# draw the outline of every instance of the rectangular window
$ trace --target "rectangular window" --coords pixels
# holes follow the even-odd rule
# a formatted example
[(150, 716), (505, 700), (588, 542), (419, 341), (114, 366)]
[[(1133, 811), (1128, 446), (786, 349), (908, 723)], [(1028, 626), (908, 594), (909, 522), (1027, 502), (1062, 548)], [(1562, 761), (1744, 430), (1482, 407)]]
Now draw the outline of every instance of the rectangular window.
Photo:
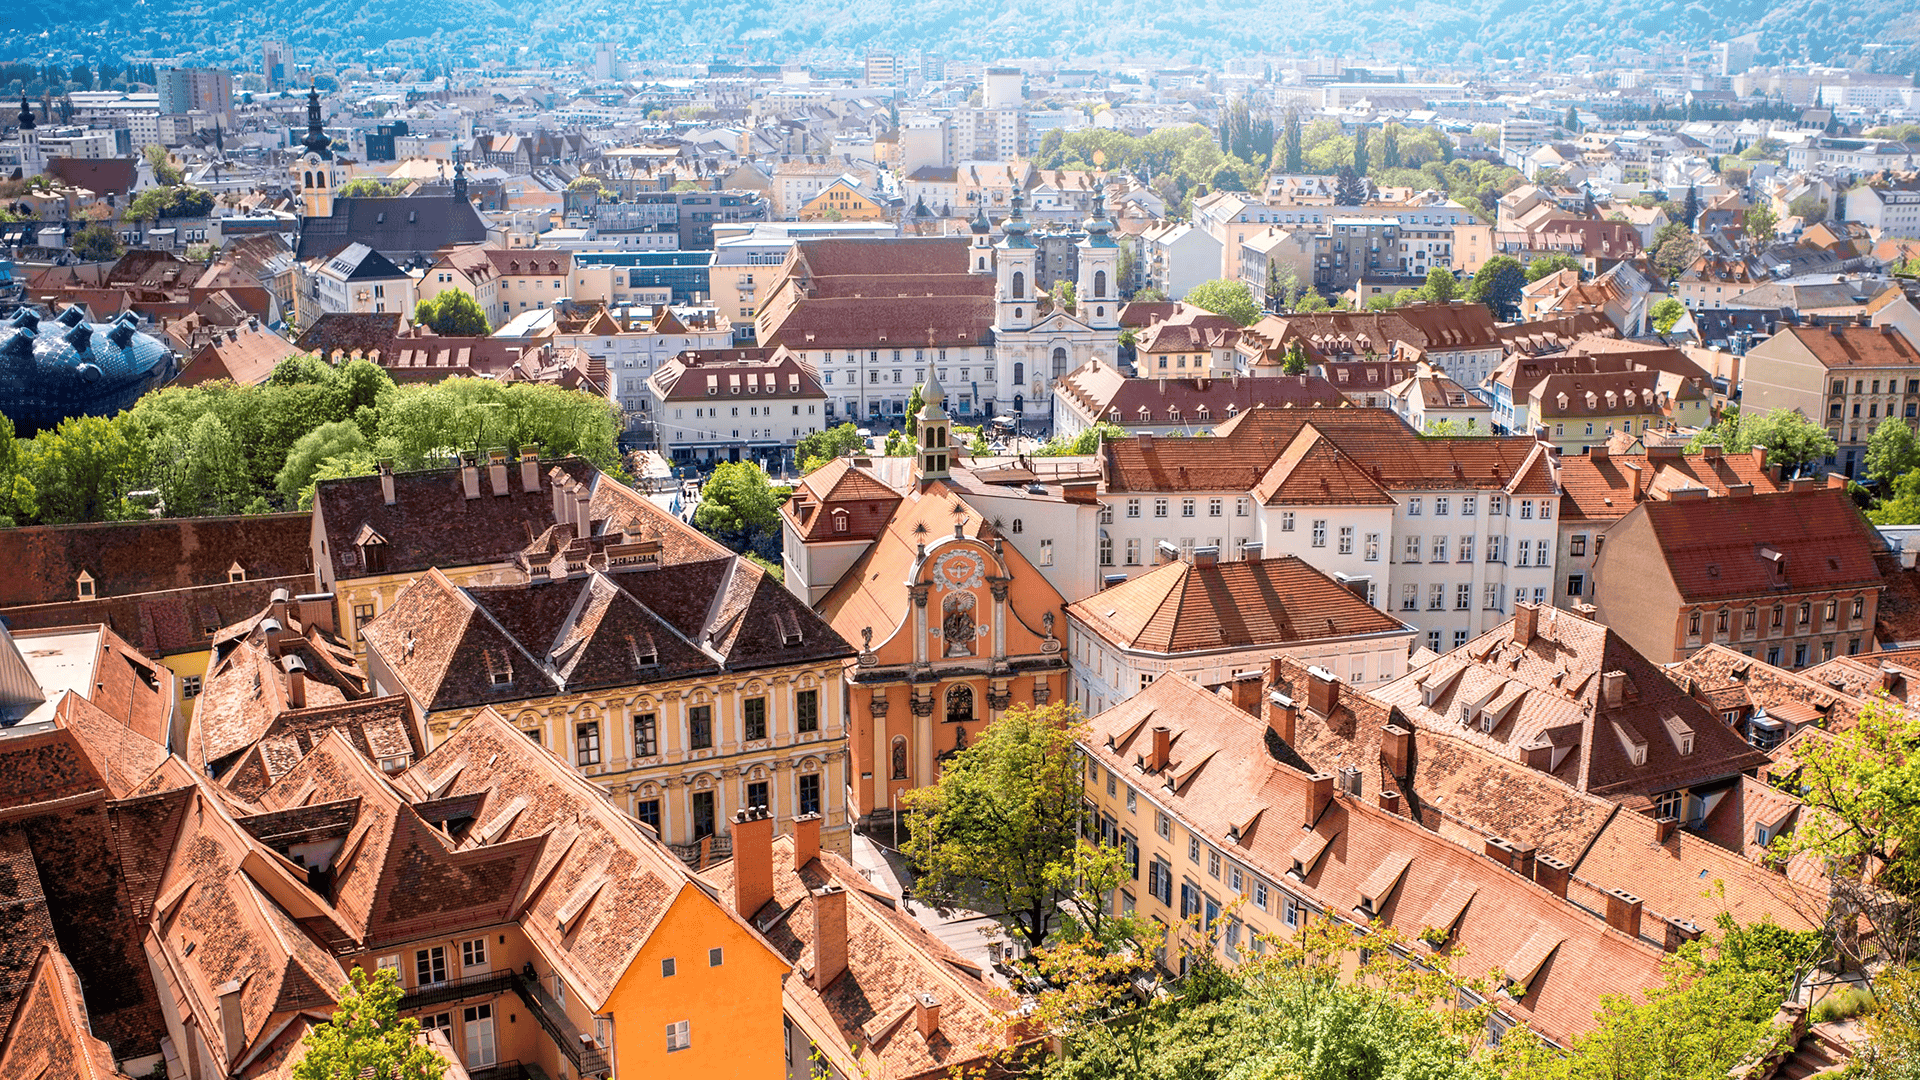
[(1353, 553), (1354, 530), (1353, 526), (1340, 526), (1339, 531), (1338, 554), (1349, 555)]
[(1441, 583), (1433, 583), (1430, 587), (1428, 605), (1428, 610), (1443, 610), (1445, 598), (1445, 585)]
[(1476, 515), (1477, 511), (1477, 498), (1470, 496), (1466, 496), (1461, 498), (1460, 511), (1461, 516), (1471, 517)]
[(1223, 499), (1217, 497), (1209, 499), (1208, 516), (1218, 518), (1223, 516)]
[(1248, 498), (1244, 497), (1236, 498), (1236, 517), (1245, 517), (1249, 515), (1251, 502)]
[(1432, 538), (1431, 562), (1447, 562), (1447, 545), (1448, 537), (1444, 535), (1437, 535)]
[(1283, 511), (1281, 515), (1281, 532), (1290, 532), (1294, 531), (1295, 514), (1291, 511)]
[(1488, 610), (1498, 610), (1500, 605), (1500, 588), (1498, 584), (1489, 583), (1485, 587), (1484, 608)]
[(1154, 501), (1154, 512), (1153, 516), (1156, 518), (1168, 518), (1169, 502), (1168, 498), (1156, 498)]
[(667, 1049), (669, 1053), (690, 1049), (690, 1021), (683, 1020), (666, 1025)]
[(1455, 597), (1455, 610), (1471, 610), (1471, 603), (1472, 587), (1470, 583), (1461, 583), (1456, 586)]
[(1267, 884), (1263, 881), (1255, 880), (1252, 897), (1254, 905), (1262, 911), (1267, 911), (1269, 898)]
[(1183, 498), (1181, 508), (1181, 516), (1184, 518), (1191, 518), (1195, 517), (1197, 508), (1195, 499), (1191, 498)]
[(1569, 554), (1574, 557), (1584, 557), (1586, 548), (1587, 534), (1574, 534), (1570, 539)]
[(1532, 542), (1527, 539), (1521, 539), (1518, 544), (1518, 551), (1515, 566), (1520, 567), (1526, 567), (1531, 565), (1531, 554)]
[(1139, 538), (1128, 538), (1126, 542), (1126, 565), (1133, 566), (1140, 565), (1140, 546), (1141, 542)]
[(1039, 547), (1039, 566), (1053, 566), (1053, 539), (1041, 539)]
[(181, 677), (181, 695), (183, 699), (189, 699), (198, 696), (201, 691), (203, 677), (195, 675)]
[(819, 774), (803, 774), (798, 777), (798, 814), (818, 814), (822, 812), (821, 791), (821, 778)]
[(433, 946), (416, 951), (416, 986), (429, 986), (445, 983), (448, 978), (448, 972), (445, 946)]
[(1411, 563), (1420, 561), (1421, 545), (1421, 538), (1417, 535), (1409, 535), (1405, 537), (1404, 546), (1403, 561)]
[(462, 1010), (466, 1052), (464, 1064), (471, 1069), (487, 1068), (496, 1062), (496, 1045), (491, 1003), (484, 1003), (467, 1007)]
[(709, 967), (716, 967), (722, 966), (723, 962), (723, 948), (719, 947), (709, 948)]
[(636, 716), (634, 722), (634, 756), (639, 757), (650, 757), (658, 754), (658, 734), (656, 713), (644, 713)]
[(1312, 524), (1312, 534), (1311, 545), (1316, 548), (1324, 548), (1326, 543), (1327, 521), (1323, 519), (1315, 519)]
[(815, 733), (820, 730), (819, 715), (819, 691), (815, 689), (797, 690), (795, 697), (796, 730), (801, 733)]
[(659, 799), (639, 800), (634, 811), (636, 819), (652, 828), (657, 836), (660, 832), (662, 827), (661, 816), (661, 804)]
[(1114, 519), (1112, 503), (1102, 502), (1098, 514), (1098, 520), (1100, 524), (1111, 524)]
[(1566, 583), (1566, 595), (1570, 597), (1584, 597), (1585, 575), (1576, 573), (1568, 576)]
[(1410, 517), (1422, 515), (1422, 497), (1408, 497), (1406, 504), (1406, 516)]
[(1209, 876), (1216, 879), (1220, 878), (1221, 868), (1220, 852), (1210, 849), (1208, 853), (1207, 868)]
[(600, 727), (598, 722), (587, 722), (576, 725), (576, 754), (577, 764), (583, 767), (599, 764), (600, 760)]
[(715, 793), (711, 791), (694, 791), (691, 796), (695, 841), (715, 835), (717, 826), (715, 800)]
[(483, 937), (461, 942), (463, 975), (487, 968), (487, 940)]
[(1190, 834), (1188, 848), (1189, 859), (1191, 863), (1199, 864), (1200, 860), (1201, 845), (1198, 837)]
[(1156, 810), (1156, 833), (1163, 839), (1171, 839), (1171, 818), (1163, 812)]
[(1298, 927), (1300, 920), (1300, 909), (1298, 901), (1289, 895), (1283, 901), (1283, 920), (1288, 927)]
[(1417, 610), (1418, 604), (1418, 588), (1416, 584), (1409, 583), (1402, 586), (1401, 608), (1404, 612)]
[(712, 716), (712, 705), (697, 705), (689, 707), (689, 744), (692, 749), (711, 749), (713, 745)]
[(1464, 563), (1469, 563), (1473, 561), (1474, 536), (1470, 534), (1462, 534), (1459, 538), (1457, 561)]
[(746, 786), (746, 804), (748, 808), (753, 809), (765, 810), (769, 808), (769, 782), (765, 781), (748, 782)]
[(745, 699), (743, 703), (743, 718), (744, 740), (749, 741), (763, 740), (767, 738), (766, 698), (762, 696)]
[(1137, 498), (1130, 498), (1127, 500), (1126, 513), (1127, 518), (1140, 518), (1141, 500)]
[(1379, 557), (1380, 539), (1380, 533), (1367, 533), (1364, 540), (1364, 560), (1370, 562), (1378, 561)]

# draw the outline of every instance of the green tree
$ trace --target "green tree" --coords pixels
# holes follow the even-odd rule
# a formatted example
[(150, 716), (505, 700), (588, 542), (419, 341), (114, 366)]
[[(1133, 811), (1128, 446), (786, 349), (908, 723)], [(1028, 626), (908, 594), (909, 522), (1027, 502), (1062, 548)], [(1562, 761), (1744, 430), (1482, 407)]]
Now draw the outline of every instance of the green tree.
[(1097, 936), (1109, 916), (1103, 899), (1125, 876), (1124, 852), (1095, 844), (1079, 836), (1084, 771), (1075, 741), (1086, 731), (1074, 704), (1056, 703), (1040, 707), (1017, 705), (992, 722), (972, 745), (949, 758), (935, 784), (906, 792), (904, 798), (911, 829), (903, 850), (918, 871), (915, 893), (927, 902), (982, 907), (997, 914), (1033, 948), (1047, 944), (1065, 908), (1079, 923)]
[(1920, 441), (1903, 420), (1890, 416), (1874, 428), (1869, 438), (1865, 465), (1867, 475), (1884, 484), (1889, 484), (1897, 478), (1920, 467)]
[(311, 488), (315, 471), (326, 461), (370, 452), (368, 441), (359, 426), (349, 419), (325, 423), (302, 436), (294, 443), (275, 479), (275, 487), (290, 506)]
[(1690, 266), (1705, 249), (1704, 244), (1691, 229), (1678, 222), (1674, 222), (1665, 227), (1656, 235), (1652, 261), (1654, 267), (1669, 281), (1676, 278)]
[(378, 197), (396, 197), (402, 194), (408, 185), (406, 181), (400, 180), (388, 181), (373, 177), (358, 177), (349, 181), (338, 190), (337, 195), (343, 198)]
[(1369, 173), (1370, 168), (1368, 147), (1369, 131), (1367, 125), (1361, 125), (1356, 132), (1354, 139), (1352, 166), (1355, 176), (1366, 177)]
[(220, 515), (237, 513), (253, 495), (244, 457), (232, 431), (217, 414), (203, 413), (189, 425), (165, 430), (152, 444), (148, 459), (160, 465), (156, 484), (168, 516)]
[(1862, 1080), (1913, 1080), (1920, 1075), (1920, 969), (1906, 967), (1892, 970), (1875, 980), (1875, 1010), (1866, 1020), (1867, 1039), (1857, 1052), (1855, 1062)]
[(93, 262), (109, 261), (119, 258), (124, 249), (113, 230), (102, 224), (91, 224), (75, 233), (71, 242), (71, 250), (84, 261)]
[(51, 432), (41, 432), (25, 445), (21, 465), (36, 501), (36, 519), (42, 523), (54, 524), (121, 519), (133, 513), (124, 496), (132, 489), (139, 474), (142, 450), (130, 437), (122, 420), (84, 416), (65, 419)]
[(31, 483), (26, 474), (23, 445), (17, 438), (13, 423), (4, 413), (0, 413), (0, 528), (12, 527), (33, 516), (36, 503)]
[(1063, 277), (1057, 280), (1052, 291), (1052, 300), (1056, 309), (1072, 314), (1076, 308), (1077, 296), (1075, 282)]
[(1796, 198), (1788, 205), (1788, 215), (1800, 218), (1809, 225), (1827, 220), (1829, 206), (1827, 201), (1810, 193)]
[(1436, 266), (1429, 270), (1423, 290), (1426, 299), (1437, 304), (1447, 303), (1461, 296), (1461, 287), (1458, 279), (1452, 271)]
[(1758, 243), (1770, 242), (1776, 238), (1778, 218), (1768, 203), (1760, 202), (1747, 209), (1744, 216), (1744, 230), (1747, 237)]
[(1185, 302), (1230, 318), (1243, 326), (1250, 325), (1261, 318), (1261, 309), (1245, 282), (1214, 279), (1194, 287), (1185, 298)]
[(1303, 149), (1301, 141), (1301, 130), (1297, 111), (1289, 108), (1285, 124), (1284, 147), (1285, 167), (1286, 173), (1297, 174), (1303, 170)]
[(853, 423), (847, 422), (834, 427), (810, 433), (802, 437), (796, 444), (795, 454), (802, 474), (810, 473), (827, 464), (835, 458), (859, 453), (867, 450), (867, 443)]
[(1100, 421), (1071, 438), (1056, 436), (1033, 451), (1033, 457), (1084, 456), (1096, 453), (1101, 444), (1126, 437), (1126, 431), (1118, 425), (1107, 421)]
[(1714, 424), (1702, 430), (1688, 445), (1688, 452), (1694, 453), (1707, 444), (1719, 444), (1730, 454), (1747, 452), (1755, 446), (1767, 447), (1769, 464), (1782, 464), (1788, 477), (1794, 475), (1805, 466), (1832, 456), (1836, 449), (1835, 442), (1825, 431), (1797, 411), (1778, 409), (1759, 416), (1731, 411)]
[(1525, 271), (1528, 282), (1536, 282), (1552, 274), (1565, 270), (1570, 270), (1583, 275), (1584, 271), (1579, 259), (1567, 253), (1554, 253), (1535, 260), (1526, 265)]
[(293, 1067), (293, 1080), (348, 1080), (368, 1075), (393, 1080), (443, 1080), (447, 1061), (418, 1039), (419, 1024), (416, 1018), (399, 1016), (399, 1005), (404, 992), (395, 973), (388, 968), (369, 976), (364, 968), (354, 967), (331, 1018), (311, 1030), (303, 1040), (304, 1052)]
[(1486, 304), (1500, 320), (1509, 322), (1518, 319), (1521, 294), (1526, 282), (1525, 272), (1518, 261), (1510, 256), (1496, 255), (1484, 262), (1474, 275), (1468, 288), (1468, 299), (1476, 303)]
[(156, 181), (163, 186), (173, 186), (183, 182), (183, 175), (178, 167), (172, 163), (170, 153), (165, 146), (157, 144), (147, 144), (141, 154), (152, 170)]
[(435, 333), (445, 336), (485, 336), (492, 330), (486, 314), (472, 295), (460, 289), (449, 289), (430, 298), (417, 301), (414, 317), (415, 323), (430, 327)]
[(693, 520), (696, 527), (735, 551), (756, 553), (769, 559), (778, 558), (780, 531), (779, 507), (784, 498), (784, 489), (775, 489), (765, 471), (754, 461), (719, 463), (703, 487)]
[(1663, 298), (1654, 304), (1649, 313), (1651, 323), (1658, 334), (1667, 335), (1687, 312), (1685, 305), (1675, 297), (1669, 296)]

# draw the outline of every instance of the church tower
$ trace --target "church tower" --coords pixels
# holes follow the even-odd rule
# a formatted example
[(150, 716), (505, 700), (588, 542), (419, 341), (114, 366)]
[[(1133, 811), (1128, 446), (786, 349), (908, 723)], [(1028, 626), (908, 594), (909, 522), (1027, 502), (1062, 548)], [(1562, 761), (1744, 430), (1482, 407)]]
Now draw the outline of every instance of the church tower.
[(930, 362), (922, 389), (923, 405), (916, 417), (916, 437), (920, 447), (916, 463), (917, 480), (923, 482), (950, 477), (949, 458), (951, 451), (949, 444), (950, 419), (944, 408), (944, 391), (937, 379), (934, 368)]
[(1078, 244), (1078, 281), (1076, 285), (1076, 313), (1090, 328), (1100, 330), (1117, 330), (1119, 323), (1118, 281), (1119, 248), (1111, 236), (1112, 222), (1108, 220), (1104, 205), (1104, 193), (1096, 192), (1092, 206), (1092, 216), (1082, 225), (1087, 237)]
[(23, 176), (31, 177), (42, 172), (45, 166), (34, 116), (26, 97), (23, 93), (18, 121)]
[(293, 182), (300, 195), (303, 213), (307, 217), (331, 217), (338, 176), (330, 139), (325, 133), (317, 87), (310, 86), (308, 105), (308, 132), (302, 140), (303, 151), (292, 167)]
[(464, 155), (458, 150), (454, 151), (454, 171), (452, 185), (452, 195), (458, 199), (466, 202), (468, 189), (465, 173)]
[(1011, 198), (1011, 213), (1002, 226), (1003, 236), (996, 252), (996, 329), (1021, 330), (1030, 328), (1034, 323), (1036, 249), (1029, 235), (1031, 224), (1024, 218), (1024, 195), (1016, 191)]
[(985, 204), (981, 203), (976, 215), (969, 225), (972, 238), (969, 253), (969, 272), (984, 275), (994, 273), (995, 258), (990, 237), (991, 223), (986, 213)]

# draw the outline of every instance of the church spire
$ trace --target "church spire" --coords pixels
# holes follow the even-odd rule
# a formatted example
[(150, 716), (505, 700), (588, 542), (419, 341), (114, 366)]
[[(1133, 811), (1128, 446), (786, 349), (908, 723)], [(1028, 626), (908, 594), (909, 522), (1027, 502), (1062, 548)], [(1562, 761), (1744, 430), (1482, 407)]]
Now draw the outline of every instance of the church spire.
[(308, 107), (308, 132), (301, 144), (310, 152), (320, 157), (331, 159), (331, 139), (324, 133), (320, 102), (317, 91), (317, 84), (310, 84)]
[(28, 99), (23, 92), (20, 110), (17, 120), (20, 130), (24, 131), (33, 130), (36, 125), (35, 118), (29, 104)]
[(949, 474), (949, 440), (950, 418), (944, 408), (945, 394), (930, 361), (921, 390), (923, 405), (914, 418), (919, 449), (917, 464), (918, 480), (925, 481), (948, 478)]
[(454, 153), (454, 176), (452, 184), (453, 196), (464, 201), (467, 197), (467, 183), (465, 175), (464, 155), (457, 149)]

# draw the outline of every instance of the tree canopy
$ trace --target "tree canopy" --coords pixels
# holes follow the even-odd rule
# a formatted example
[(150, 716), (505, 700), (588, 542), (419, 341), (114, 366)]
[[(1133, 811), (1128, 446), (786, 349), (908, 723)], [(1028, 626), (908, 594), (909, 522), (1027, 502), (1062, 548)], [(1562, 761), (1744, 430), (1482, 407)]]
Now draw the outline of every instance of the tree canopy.
[(460, 289), (450, 289), (416, 303), (414, 322), (430, 327), (436, 334), (446, 336), (483, 336), (491, 333), (489, 318), (472, 295)]
[(1475, 273), (1468, 288), (1467, 296), (1470, 301), (1487, 305), (1498, 319), (1505, 321), (1517, 321), (1522, 291), (1527, 281), (1525, 272), (1518, 261), (1511, 256), (1497, 255), (1487, 259)]
[(1688, 313), (1685, 305), (1676, 297), (1664, 297), (1653, 305), (1649, 312), (1650, 321), (1658, 334), (1665, 335), (1671, 332), (1676, 324)]
[(1713, 425), (1701, 431), (1688, 443), (1687, 452), (1696, 453), (1707, 444), (1719, 444), (1728, 453), (1744, 453), (1756, 446), (1767, 447), (1769, 464), (1781, 464), (1789, 477), (1812, 463), (1834, 455), (1836, 444), (1825, 430), (1794, 410), (1777, 409), (1758, 416), (1742, 412), (1730, 411)]
[(1185, 296), (1185, 302), (1233, 319), (1243, 327), (1258, 321), (1263, 311), (1244, 282), (1214, 279), (1196, 286)]
[(1529, 262), (1525, 269), (1527, 282), (1536, 282), (1552, 274), (1565, 270), (1571, 270), (1584, 277), (1584, 269), (1579, 259), (1563, 252), (1557, 252)]
[(1075, 743), (1085, 729), (1073, 704), (1055, 703), (1040, 707), (1016, 705), (991, 723), (974, 743), (947, 759), (936, 784), (906, 792), (903, 799), (909, 815), (910, 836), (902, 848), (918, 872), (915, 893), (933, 902), (981, 908), (997, 914), (1033, 948), (1047, 943), (1065, 910), (1096, 935), (1108, 917), (1103, 900), (1124, 875), (1123, 853), (1079, 836), (1083, 765)]
[(798, 440), (794, 454), (802, 474), (810, 473), (830, 462), (834, 458), (859, 453), (867, 448), (867, 442), (859, 433), (855, 424), (847, 422), (836, 426), (807, 434)]
[(393, 969), (383, 969), (370, 977), (364, 968), (355, 967), (331, 1017), (308, 1032), (303, 1041), (304, 1052), (293, 1066), (293, 1080), (340, 1080), (370, 1076), (394, 1080), (443, 1080), (447, 1061), (417, 1038), (420, 1029), (418, 1019), (399, 1016), (399, 1004), (405, 993)]
[(695, 526), (731, 549), (744, 553), (754, 553), (770, 560), (779, 558), (781, 526), (778, 510), (788, 492), (783, 488), (775, 488), (767, 474), (757, 462), (741, 461), (718, 464), (704, 486), (693, 519)]

